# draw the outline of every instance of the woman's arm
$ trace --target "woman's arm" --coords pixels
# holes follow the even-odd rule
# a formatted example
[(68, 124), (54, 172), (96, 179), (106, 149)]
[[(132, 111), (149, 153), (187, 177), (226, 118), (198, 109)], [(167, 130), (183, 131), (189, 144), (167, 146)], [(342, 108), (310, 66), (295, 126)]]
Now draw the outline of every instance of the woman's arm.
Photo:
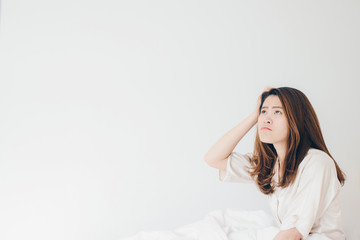
[[(211, 147), (204, 157), (204, 160), (209, 164), (226, 159), (228, 157), (239, 142), (252, 127), (257, 123), (257, 119), (259, 114), (259, 109), (261, 102), (261, 94), (258, 98), (256, 109), (245, 119), (240, 123), (229, 131), (219, 140), (218, 140), (216, 144)], [(263, 91), (267, 91), (271, 89), (270, 87), (266, 87)]]
[(222, 160), (228, 157), (239, 142), (252, 127), (256, 124), (257, 120), (257, 114), (255, 110), (254, 112), (249, 115), (249, 116), (236, 126), (229, 131), (219, 140), (218, 140), (216, 144), (212, 146), (203, 159), (208, 163), (210, 163)]
[(295, 227), (293, 228), (281, 231), (277, 234), (273, 240), (301, 240), (302, 238), (302, 236), (298, 230)]

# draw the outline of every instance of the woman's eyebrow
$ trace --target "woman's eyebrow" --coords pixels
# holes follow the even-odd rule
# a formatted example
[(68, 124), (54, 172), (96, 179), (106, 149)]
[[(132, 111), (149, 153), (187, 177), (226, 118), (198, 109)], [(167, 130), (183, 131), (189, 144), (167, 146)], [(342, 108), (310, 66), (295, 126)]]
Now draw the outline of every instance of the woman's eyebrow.
[[(283, 109), (281, 106), (274, 106), (271, 108), (278, 108)], [(269, 108), (267, 106), (263, 106), (262, 109), (265, 108)]]

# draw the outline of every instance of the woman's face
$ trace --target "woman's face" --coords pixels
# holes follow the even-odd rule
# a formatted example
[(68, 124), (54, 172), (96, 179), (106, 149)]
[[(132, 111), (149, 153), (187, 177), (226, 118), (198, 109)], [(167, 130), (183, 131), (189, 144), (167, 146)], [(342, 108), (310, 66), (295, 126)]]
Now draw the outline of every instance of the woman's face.
[(260, 111), (260, 114), (258, 118), (258, 132), (261, 142), (277, 145), (280, 144), (287, 144), (289, 132), (288, 122), (282, 105), (280, 100), (278, 96), (274, 95), (269, 95), (265, 100)]

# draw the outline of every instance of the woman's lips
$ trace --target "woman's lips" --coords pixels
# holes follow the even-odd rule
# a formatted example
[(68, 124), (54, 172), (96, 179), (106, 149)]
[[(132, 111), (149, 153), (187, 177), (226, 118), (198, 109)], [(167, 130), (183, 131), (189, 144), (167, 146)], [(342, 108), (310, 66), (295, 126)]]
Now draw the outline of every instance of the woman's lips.
[(268, 130), (273, 131), (271, 129), (266, 127), (262, 127), (261, 130)]

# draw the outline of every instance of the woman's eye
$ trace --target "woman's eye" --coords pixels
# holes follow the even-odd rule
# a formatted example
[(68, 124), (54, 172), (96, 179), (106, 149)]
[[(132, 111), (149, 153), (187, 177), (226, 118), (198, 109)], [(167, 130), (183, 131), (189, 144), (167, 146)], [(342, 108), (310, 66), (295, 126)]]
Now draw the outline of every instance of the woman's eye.
[(277, 114), (281, 114), (281, 111), (278, 110), (274, 112)]
[(266, 111), (267, 110), (262, 110), (261, 113), (265, 113)]

